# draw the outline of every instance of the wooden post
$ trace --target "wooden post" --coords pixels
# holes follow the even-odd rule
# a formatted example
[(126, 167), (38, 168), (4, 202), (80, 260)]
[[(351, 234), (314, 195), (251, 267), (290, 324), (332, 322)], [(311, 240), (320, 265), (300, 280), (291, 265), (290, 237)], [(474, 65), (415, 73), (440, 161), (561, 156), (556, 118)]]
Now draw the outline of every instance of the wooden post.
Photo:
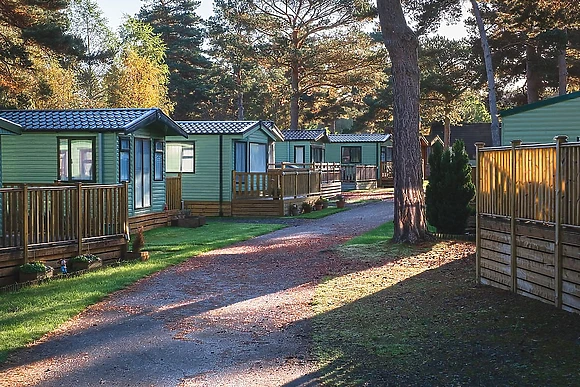
[(123, 184), (123, 190), (124, 194), (123, 195), (124, 197), (123, 202), (124, 208), (123, 212), (124, 218), (124, 222), (125, 236), (127, 240), (130, 238), (129, 212), (129, 204), (128, 206), (129, 200), (128, 196), (129, 194), (128, 187), (128, 183), (126, 180)]
[(511, 221), (511, 234), (510, 238), (511, 244), (511, 263), (510, 267), (511, 271), (511, 284), (512, 292), (517, 292), (517, 253), (516, 230), (516, 220), (517, 216), (516, 205), (516, 188), (517, 184), (516, 177), (517, 168), (516, 155), (517, 149), (521, 144), (521, 140), (512, 140), (511, 143), (512, 147), (511, 156), (511, 169), (510, 190), (509, 194), (510, 196), (510, 206), (509, 210)]
[(562, 180), (563, 172), (562, 170), (565, 160), (562, 156), (562, 146), (567, 140), (567, 136), (563, 135), (555, 136), (556, 146), (556, 154), (555, 193), (555, 243), (554, 250), (555, 292), (555, 305), (558, 309), (562, 307), (562, 240), (561, 236), (562, 216), (562, 205), (563, 193)]
[(481, 170), (480, 149), (486, 144), (482, 142), (475, 142), (476, 150), (476, 281), (479, 285), (481, 277), (481, 245), (480, 204), (480, 178)]
[(81, 183), (77, 183), (77, 234), (78, 244), (77, 249), (78, 255), (82, 255), (83, 251), (82, 250), (83, 226), (83, 192)]
[(295, 199), (298, 195), (298, 173), (296, 170), (294, 177), (294, 197)]
[(28, 263), (29, 259), (29, 253), (28, 249), (29, 239), (29, 231), (28, 218), (29, 214), (28, 209), (28, 188), (26, 184), (22, 184), (22, 196), (23, 194), (22, 203), (22, 243), (24, 263)]

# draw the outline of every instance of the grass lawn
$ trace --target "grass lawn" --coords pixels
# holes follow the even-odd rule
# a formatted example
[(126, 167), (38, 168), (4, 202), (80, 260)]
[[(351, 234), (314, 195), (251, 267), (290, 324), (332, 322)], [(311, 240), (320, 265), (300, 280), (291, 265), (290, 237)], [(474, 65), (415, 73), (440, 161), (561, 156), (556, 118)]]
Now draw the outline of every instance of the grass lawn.
[(213, 221), (202, 227), (193, 229), (185, 228), (161, 228), (145, 232), (146, 245), (144, 249), (150, 252), (151, 260), (144, 262), (133, 262), (88, 273), (81, 276), (52, 281), (45, 284), (22, 289), (18, 292), (0, 294), (0, 362), (4, 361), (10, 351), (23, 347), (56, 328), (61, 324), (82, 311), (88, 306), (99, 301), (109, 294), (125, 287), (148, 275), (188, 259), (193, 256), (282, 228), (280, 224), (250, 224)]
[(341, 269), (318, 286), (313, 304), (316, 314), (313, 321), (315, 353), (319, 361), (322, 384), (335, 386), (372, 385), (540, 385), (560, 386), (573, 385), (580, 379), (580, 316), (559, 310), (548, 304), (475, 283), (474, 244), (465, 242), (435, 242), (416, 247), (392, 245), (388, 240), (392, 237), (392, 224), (383, 226), (350, 242), (339, 249)]
[(303, 219), (318, 219), (338, 213), (347, 210), (346, 208), (345, 208), (328, 207), (328, 208), (317, 211), (313, 211), (309, 213), (301, 214), (294, 217), (294, 218)]

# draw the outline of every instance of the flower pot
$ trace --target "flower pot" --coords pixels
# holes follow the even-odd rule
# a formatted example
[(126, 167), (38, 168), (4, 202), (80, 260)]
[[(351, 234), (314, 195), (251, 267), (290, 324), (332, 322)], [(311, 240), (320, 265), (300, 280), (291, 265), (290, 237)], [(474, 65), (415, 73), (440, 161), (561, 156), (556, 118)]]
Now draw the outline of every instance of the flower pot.
[(299, 209), (297, 205), (295, 204), (291, 204), (289, 208), (289, 212), (291, 216), (295, 216), (299, 215)]
[(336, 202), (337, 208), (344, 208), (345, 206), (345, 201), (343, 200), (339, 201)]
[(124, 258), (127, 260), (134, 260), (147, 261), (149, 258), (149, 252), (147, 251), (141, 251), (139, 252), (126, 252)]
[(315, 204), (314, 208), (315, 208), (316, 211), (319, 211), (323, 209), (323, 204)]
[(37, 280), (43, 280), (41, 279), (49, 278), (53, 276), (53, 270), (49, 270), (45, 272), (37, 272), (29, 273), (19, 272), (19, 278), (18, 282), (27, 282)]

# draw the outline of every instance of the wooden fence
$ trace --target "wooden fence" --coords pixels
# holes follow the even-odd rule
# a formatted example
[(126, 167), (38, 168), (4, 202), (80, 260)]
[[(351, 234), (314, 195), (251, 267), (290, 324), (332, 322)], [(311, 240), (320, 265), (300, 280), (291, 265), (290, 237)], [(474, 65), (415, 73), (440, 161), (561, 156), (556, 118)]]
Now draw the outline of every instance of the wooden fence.
[(478, 143), (476, 177), (477, 193), (476, 197), (477, 217), (477, 280), (482, 283), (502, 288), (547, 302), (554, 303), (557, 307), (580, 313), (580, 143), (566, 143), (566, 136), (557, 136), (555, 144), (531, 145), (522, 145), (520, 141), (513, 141), (511, 147), (483, 148)]
[(233, 199), (266, 198), (278, 199), (286, 197), (290, 197), (309, 196), (313, 194), (321, 192), (322, 176), (321, 171), (308, 170), (302, 169), (272, 170), (262, 173), (253, 172), (247, 173), (233, 171)]
[(89, 239), (123, 235), (128, 234), (128, 201), (126, 184), (104, 185), (77, 185), (33, 186), (23, 185), (0, 189), (1, 213), (1, 231), (0, 242), (3, 248), (22, 249), (24, 262), (29, 262), (28, 251), (32, 247), (54, 244), (76, 244), (79, 253), (83, 252), (83, 243)]
[(394, 174), (393, 161), (387, 162), (380, 162), (379, 185), (382, 187), (393, 187), (394, 183)]

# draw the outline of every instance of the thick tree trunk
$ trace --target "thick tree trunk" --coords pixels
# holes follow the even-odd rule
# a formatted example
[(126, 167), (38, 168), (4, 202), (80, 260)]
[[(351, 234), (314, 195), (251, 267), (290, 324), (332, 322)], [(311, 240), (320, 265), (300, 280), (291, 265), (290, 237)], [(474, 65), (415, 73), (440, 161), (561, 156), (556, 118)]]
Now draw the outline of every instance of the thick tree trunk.
[(493, 65), (492, 62), (491, 52), (485, 28), (478, 4), (476, 0), (471, 0), (472, 9), (477, 22), (478, 28), (480, 35), (480, 39), (484, 57), (488, 87), (489, 110), (491, 117), (491, 128), (492, 146), (499, 146), (501, 141), (500, 136), (500, 129), (497, 106), (496, 91)]
[(568, 76), (567, 67), (567, 57), (566, 48), (560, 51), (558, 58), (559, 76), (559, 95), (565, 95), (567, 92), (567, 80)]
[(394, 242), (418, 243), (427, 237), (425, 215), (421, 155), (419, 137), (419, 78), (418, 55), (418, 41), (417, 37), (407, 24), (399, 0), (377, 0), (380, 23), (385, 46), (389, 52), (392, 65), (392, 76), (394, 92), (394, 145), (393, 149), (395, 205), (394, 220)]
[(539, 101), (540, 84), (540, 80), (538, 72), (535, 68), (538, 58), (537, 51), (535, 47), (530, 44), (526, 44), (526, 71), (527, 93), (527, 100), (528, 104), (533, 103)]
[(451, 147), (451, 125), (450, 118), (449, 116), (451, 111), (450, 107), (445, 107), (444, 128), (444, 148), (446, 149), (450, 147)]
[(299, 75), (298, 62), (296, 61), (292, 64), (291, 75), (291, 88), (292, 92), (290, 104), (290, 130), (298, 130), (299, 114), (299, 101), (300, 97), (299, 82)]

